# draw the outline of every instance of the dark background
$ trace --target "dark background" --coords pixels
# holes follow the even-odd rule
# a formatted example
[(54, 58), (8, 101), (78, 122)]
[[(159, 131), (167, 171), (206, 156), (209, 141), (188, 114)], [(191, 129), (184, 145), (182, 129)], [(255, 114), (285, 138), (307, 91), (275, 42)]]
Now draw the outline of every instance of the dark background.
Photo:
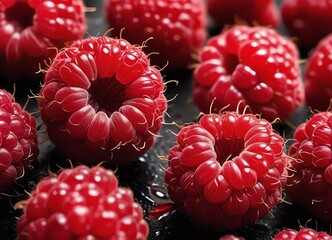
[[(214, 232), (196, 225), (182, 212), (176, 211), (167, 195), (163, 178), (164, 170), (167, 166), (167, 162), (160, 160), (158, 156), (166, 156), (170, 147), (175, 143), (175, 135), (171, 132), (178, 132), (178, 127), (170, 124), (165, 124), (161, 132), (162, 138), (158, 138), (153, 148), (145, 154), (127, 165), (119, 166), (116, 173), (122, 186), (130, 187), (134, 192), (135, 198), (144, 208), (150, 227), (149, 239), (153, 240), (160, 239), (167, 239), (178, 240), (187, 239), (198, 240), (202, 239), (211, 240), (217, 239), (221, 236), (230, 233), (250, 239), (271, 239), (277, 232), (286, 227), (298, 229), (302, 226), (307, 226), (319, 230), (329, 231), (329, 224), (316, 221), (301, 207), (286, 202), (287, 198), (274, 207), (270, 214), (263, 219), (253, 224), (228, 232)], [(37, 112), (33, 115), (39, 120), (40, 144), (40, 155), (34, 164), (34, 168), (15, 184), (14, 189), (8, 192), (0, 194), (0, 239), (16, 239), (15, 225), (18, 217), (22, 214), (22, 210), (16, 210), (12, 207), (19, 201), (27, 198), (28, 194), (42, 177), (48, 175), (48, 169), (55, 173), (60, 167), (71, 167), (65, 157), (59, 153), (51, 142), (46, 139), (44, 132), (45, 126), (41, 123), (38, 112), (36, 99), (32, 98), (29, 103), (27, 110), (31, 112)], [(165, 81), (178, 80), (179, 84), (171, 83), (167, 84), (166, 94), (168, 99), (173, 99), (169, 104), (166, 119), (168, 123), (175, 122), (180, 125), (186, 123), (195, 121), (199, 113), (191, 98), (192, 79), (190, 70), (185, 72), (169, 73), (164, 75)], [(101, 35), (110, 27), (104, 22), (102, 0), (86, 0), (86, 7), (96, 7), (96, 11), (87, 13), (89, 29), (88, 35)], [(276, 130), (288, 140), (292, 137), (294, 127), (300, 124), (309, 116), (307, 107), (304, 106), (295, 113), (288, 123), (280, 124), (275, 126)], [(22, 85), (17, 85), (15, 98), (24, 105), (27, 99), (27, 95), (32, 96), (32, 93), (38, 93), (38, 88), (32, 89), (31, 93)], [(13, 88), (9, 85), (6, 89), (12, 92)], [(214, 29), (210, 29), (211, 34), (215, 33)], [(306, 56), (307, 52), (302, 52), (302, 56)], [(280, 32), (286, 33), (281, 27)]]

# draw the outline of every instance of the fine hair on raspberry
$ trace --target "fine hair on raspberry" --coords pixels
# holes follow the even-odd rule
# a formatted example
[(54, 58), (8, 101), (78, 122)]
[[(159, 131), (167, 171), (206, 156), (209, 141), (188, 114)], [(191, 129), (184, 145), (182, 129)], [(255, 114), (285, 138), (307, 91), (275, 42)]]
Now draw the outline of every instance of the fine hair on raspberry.
[(170, 149), (168, 158), (169, 166), (165, 174), (165, 179), (169, 195), (176, 205), (190, 216), (195, 221), (201, 224), (217, 230), (228, 229), (233, 229), (253, 222), (264, 217), (279, 201), (281, 197), (281, 188), (285, 185), (287, 173), (286, 166), (288, 157), (284, 152), (284, 141), (282, 137), (273, 131), (271, 124), (266, 120), (251, 114), (241, 114), (227, 111), (221, 114), (208, 114), (203, 116), (198, 123), (186, 126), (177, 135), (177, 144)]
[(21, 107), (19, 103), (15, 102), (14, 96), (8, 92), (0, 88), (0, 191), (5, 190), (14, 183), (15, 179), (23, 176), (26, 171), (30, 170), (32, 161), (35, 160), (38, 154), (38, 142), (36, 126), (36, 119)]
[(167, 104), (164, 94), (164, 82), (159, 70), (151, 66), (146, 55), (139, 46), (132, 45), (124, 39), (116, 39), (105, 36), (91, 37), (77, 42), (59, 52), (46, 74), (44, 83), (40, 92), (39, 107), (43, 121), (46, 125), (49, 138), (70, 160), (88, 163), (94, 163), (103, 161), (120, 164), (131, 160), (147, 151), (152, 145), (156, 136), (162, 125)]

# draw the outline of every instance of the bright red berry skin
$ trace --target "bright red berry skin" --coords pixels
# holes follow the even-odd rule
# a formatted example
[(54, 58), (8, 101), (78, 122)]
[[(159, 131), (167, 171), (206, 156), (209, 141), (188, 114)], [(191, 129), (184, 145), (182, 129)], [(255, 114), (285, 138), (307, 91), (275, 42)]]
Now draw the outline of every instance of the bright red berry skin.
[(312, 229), (308, 228), (301, 228), (300, 231), (298, 231), (291, 229), (286, 229), (278, 233), (273, 239), (274, 240), (309, 240), (307, 239), (314, 240), (332, 240), (332, 236), (329, 235), (325, 232), (318, 232)]
[(309, 49), (316, 46), (316, 45), (321, 39), (327, 35), (332, 32), (332, 28), (331, 24), (326, 24), (332, 22), (332, 17), (331, 13), (332, 9), (332, 4), (331, 0), (322, 0), (318, 1), (306, 0), (284, 0), (282, 4), (281, 9), (282, 19), (284, 24), (289, 32), (291, 36), (296, 37), (297, 42), (302, 48)]
[(160, 72), (155, 68), (150, 66), (149, 61), (139, 47), (131, 45), (125, 40), (106, 37), (91, 37), (84, 40), (79, 41), (59, 53), (46, 73), (45, 82), (40, 92), (39, 105), (42, 118), (47, 127), (48, 135), (58, 148), (64, 152), (71, 160), (87, 163), (92, 163), (104, 161), (119, 164), (129, 161), (148, 150), (154, 142), (154, 137), (162, 126), (163, 116), (167, 106), (166, 98), (163, 93), (164, 85)]
[(235, 24), (237, 20), (239, 21), (243, 21), (250, 25), (258, 25), (276, 27), (280, 22), (280, 18), (278, 8), (273, 0), (231, 0), (233, 1), (225, 0), (208, 0), (208, 12), (214, 21), (216, 25), (222, 28), (226, 25), (231, 25)]
[(312, 53), (307, 63), (305, 70), (305, 89), (306, 101), (308, 105), (312, 108), (321, 111), (327, 111), (330, 105), (330, 100), (332, 96), (332, 71), (331, 67), (332, 61), (331, 55), (332, 49), (332, 34), (323, 39)]
[(299, 125), (294, 134), (294, 142), (290, 147), (288, 155), (292, 157), (289, 168), (289, 177), (287, 180), (286, 192), (291, 200), (302, 205), (311, 212), (314, 217), (328, 222), (332, 222), (332, 159), (331, 155), (332, 123), (332, 112), (322, 112), (314, 115), (305, 123)]
[(220, 240), (246, 240), (242, 237), (240, 237), (230, 234), (223, 236), (218, 239)]
[(168, 63), (166, 70), (172, 70), (186, 68), (193, 62), (192, 58), (202, 46), (207, 36), (206, 9), (205, 4), (203, 0), (180, 0), (176, 1), (170, 0), (107, 0), (105, 8), (106, 18), (117, 37), (123, 28), (122, 36), (130, 42), (140, 45), (149, 38), (154, 37), (147, 42), (147, 52), (151, 52), (159, 53), (150, 55), (152, 65), (156, 65), (159, 67), (163, 67)]
[(53, 48), (63, 48), (66, 42), (80, 39), (86, 30), (84, 7), (82, 0), (75, 0), (71, 1), (63, 0), (50, 0), (46, 1), (36, 0), (2, 0), (0, 3), (0, 57), (1, 73), (13, 78), (17, 78), (23, 76), (35, 77), (35, 73), (39, 70), (39, 64), (43, 64), (43, 61), (54, 57), (56, 52)]
[(169, 159), (169, 166), (165, 174), (168, 192), (171, 198), (178, 207), (190, 215), (196, 222), (218, 230), (236, 228), (245, 224), (252, 223), (265, 216), (268, 212), (279, 200), (281, 196), (281, 187), (285, 185), (287, 172), (285, 168), (287, 157), (283, 151), (284, 147), (284, 142), (281, 136), (274, 132), (270, 123), (266, 120), (257, 118), (251, 114), (241, 115), (235, 112), (225, 112), (220, 115), (214, 114), (204, 115), (198, 123), (184, 127), (177, 135), (177, 144), (170, 149)]
[(29, 113), (22, 109), (20, 105), (16, 103), (14, 98), (11, 94), (4, 90), (0, 90), (0, 191), (5, 189), (12, 184), (13, 184), (16, 178), (23, 176), (24, 172), (28, 170), (31, 166), (31, 161), (37, 157), (38, 153), (38, 148), (36, 126), (36, 120)]
[(23, 214), (17, 222), (18, 239), (21, 240), (83, 239), (125, 239), (142, 240), (147, 238), (149, 230), (148, 224), (143, 217), (143, 212), (141, 206), (137, 203), (133, 201), (133, 195), (130, 189), (118, 187), (118, 182), (116, 177), (112, 171), (99, 167), (89, 168), (83, 165), (72, 169), (63, 170), (58, 177), (46, 178), (39, 182), (31, 196), (26, 202)]
[(193, 97), (199, 109), (205, 113), (209, 113), (211, 107), (213, 112), (217, 112), (226, 107), (226, 110), (230, 110), (243, 109), (247, 104), (253, 113), (261, 114), (263, 118), (272, 121), (278, 117), (283, 120), (288, 118), (304, 101), (304, 94), (303, 85), (300, 76), (300, 70), (298, 64), (298, 52), (294, 44), (284, 37), (278, 34), (275, 30), (264, 27), (235, 26), (216, 36), (211, 38), (200, 54), (200, 62), (194, 73), (195, 81), (193, 93)]

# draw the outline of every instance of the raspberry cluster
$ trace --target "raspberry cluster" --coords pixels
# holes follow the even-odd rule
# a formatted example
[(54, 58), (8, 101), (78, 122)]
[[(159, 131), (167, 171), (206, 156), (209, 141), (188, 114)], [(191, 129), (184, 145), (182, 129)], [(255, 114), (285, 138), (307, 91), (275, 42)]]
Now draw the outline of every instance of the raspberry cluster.
[(300, 240), (304, 239), (321, 240), (331, 240), (332, 238), (330, 235), (324, 232), (318, 232), (312, 229), (308, 228), (301, 228), (300, 231), (298, 231), (291, 229), (286, 229), (278, 233), (273, 239), (274, 240)]

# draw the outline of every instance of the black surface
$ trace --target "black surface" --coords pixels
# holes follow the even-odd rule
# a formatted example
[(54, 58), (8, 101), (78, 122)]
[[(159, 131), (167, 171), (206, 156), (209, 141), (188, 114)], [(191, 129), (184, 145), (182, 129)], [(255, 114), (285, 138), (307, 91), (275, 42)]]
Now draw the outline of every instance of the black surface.
[[(274, 208), (268, 216), (254, 224), (227, 232), (214, 232), (196, 225), (185, 214), (175, 210), (166, 192), (163, 178), (164, 170), (167, 166), (167, 162), (160, 160), (159, 156), (167, 156), (169, 148), (175, 143), (174, 133), (178, 132), (179, 128), (171, 124), (165, 124), (160, 134), (162, 138), (158, 138), (153, 148), (146, 154), (126, 165), (120, 166), (116, 172), (122, 186), (130, 187), (134, 192), (136, 200), (141, 203), (145, 211), (150, 227), (149, 240), (166, 239), (178, 240), (187, 239), (198, 240), (202, 239), (211, 240), (216, 239), (229, 232), (249, 239), (270, 239), (277, 232), (286, 227), (298, 229), (302, 224), (315, 229), (329, 231), (329, 225), (311, 219), (310, 215), (301, 207), (282, 201)], [(15, 227), (17, 218), (22, 214), (22, 210), (14, 210), (13, 205), (28, 196), (27, 192), (31, 191), (37, 182), (44, 176), (48, 175), (48, 169), (54, 172), (58, 170), (57, 166), (70, 167), (69, 163), (64, 156), (58, 153), (54, 145), (47, 140), (44, 131), (44, 127), (41, 123), (38, 112), (34, 115), (39, 119), (40, 124), (39, 129), (40, 141), (44, 143), (40, 144), (40, 153), (38, 161), (34, 163), (34, 169), (26, 174), (23, 178), (18, 180), (12, 191), (0, 195), (0, 239), (15, 239), (16, 235)], [(175, 122), (179, 125), (195, 121), (200, 113), (191, 99), (191, 90), (192, 84), (191, 71), (165, 74), (165, 81), (178, 80), (180, 84), (168, 83), (166, 94), (168, 99), (172, 99), (177, 96), (174, 100), (170, 100), (166, 118), (167, 123)], [(96, 7), (97, 11), (87, 13), (89, 28), (87, 35), (101, 35), (109, 28), (103, 19), (103, 6), (101, 0), (86, 0), (87, 7)], [(293, 128), (309, 117), (307, 108), (303, 107), (286, 123), (275, 126), (277, 130), (287, 139), (292, 138)], [(28, 95), (33, 96), (23, 85), (17, 85), (15, 95), (17, 100), (24, 104)], [(28, 105), (28, 111), (33, 112), (37, 111), (37, 100), (32, 98)], [(170, 207), (163, 217), (152, 213), (161, 207)], [(12, 86), (7, 84), (6, 89), (12, 92)], [(33, 88), (32, 93), (38, 93), (39, 88)]]

